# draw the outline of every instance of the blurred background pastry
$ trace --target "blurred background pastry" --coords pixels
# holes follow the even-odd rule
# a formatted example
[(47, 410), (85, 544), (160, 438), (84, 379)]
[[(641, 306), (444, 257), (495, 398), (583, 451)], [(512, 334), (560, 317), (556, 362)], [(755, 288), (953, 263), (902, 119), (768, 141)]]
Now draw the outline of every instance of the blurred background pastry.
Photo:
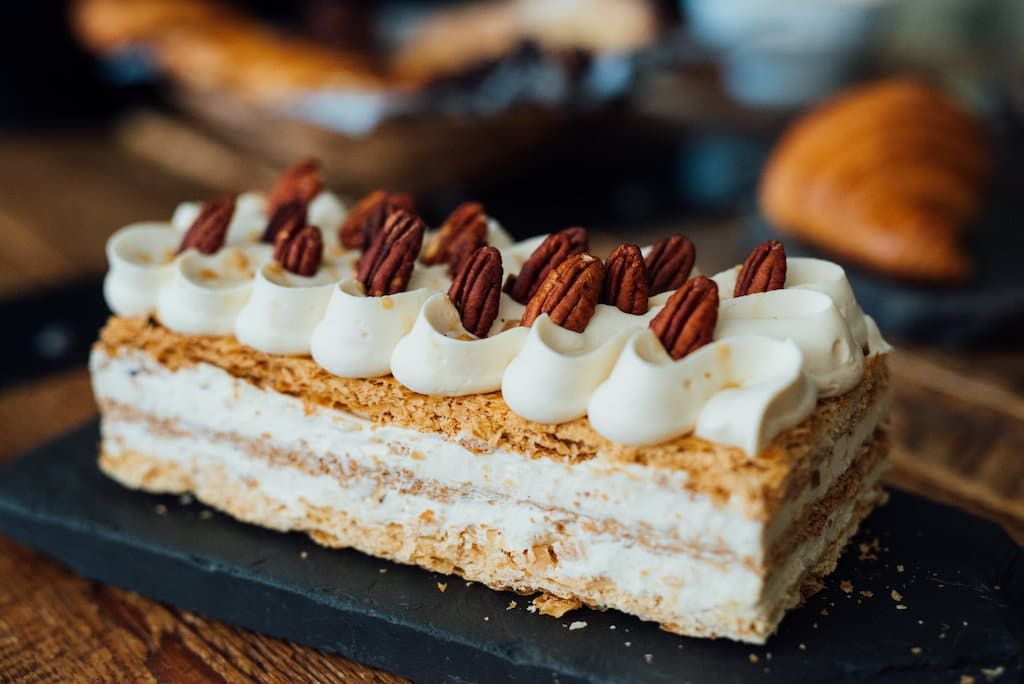
[(768, 161), (762, 177), (759, 198), (763, 213), (779, 230), (871, 270), (893, 277), (940, 283), (957, 283), (968, 279), (973, 266), (963, 236), (976, 219), (986, 199), (985, 191), (993, 170), (988, 137), (981, 123), (937, 90), (912, 79), (894, 79), (863, 86), (818, 106), (789, 127)]

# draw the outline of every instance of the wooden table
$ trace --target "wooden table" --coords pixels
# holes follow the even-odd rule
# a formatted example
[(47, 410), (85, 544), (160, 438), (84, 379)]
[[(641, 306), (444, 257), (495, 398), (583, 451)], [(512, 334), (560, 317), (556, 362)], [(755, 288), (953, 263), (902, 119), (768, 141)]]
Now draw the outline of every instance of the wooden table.
[[(111, 131), (92, 131), (0, 138), (0, 301), (104, 270), (103, 244), (112, 230), (133, 220), (167, 218), (180, 199), (206, 197), (216, 191), (266, 186), (275, 170), (242, 158), (191, 129), (160, 116), (146, 114), (129, 119)], [(396, 677), (335, 656), (212, 621), (79, 576), (0, 535), (0, 677), (28, 681), (293, 681), (300, 679), (363, 681), (403, 681)], [(897, 397), (893, 420), (895, 466), (889, 482), (999, 521), (1019, 541), (1024, 541), (1024, 358), (1020, 351), (953, 355), (933, 350), (899, 348), (891, 358)], [(85, 367), (77, 367), (0, 390), (0, 461), (10, 457), (89, 418), (96, 412)], [(733, 263), (734, 227), (687, 225), (682, 228), (696, 240), (705, 270)], [(605, 233), (600, 242), (611, 245), (617, 236)], [(646, 228), (651, 235), (678, 225)]]

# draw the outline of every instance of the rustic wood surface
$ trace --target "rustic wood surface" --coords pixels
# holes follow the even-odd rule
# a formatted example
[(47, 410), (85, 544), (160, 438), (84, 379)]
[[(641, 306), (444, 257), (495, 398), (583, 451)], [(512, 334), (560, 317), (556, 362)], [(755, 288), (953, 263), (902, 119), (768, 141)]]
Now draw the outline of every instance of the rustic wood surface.
[[(0, 301), (105, 269), (103, 245), (111, 230), (135, 220), (167, 217), (180, 199), (205, 197), (216, 191), (266, 185), (274, 169), (245, 159), (191, 129), (158, 116), (141, 115), (110, 132), (90, 131), (0, 138), (0, 229), (6, 249), (0, 251)], [(293, 681), (300, 679), (390, 682), (402, 679), (341, 658), (218, 623), (79, 576), (31, 550), (0, 536), (0, 680), (36, 681)], [(893, 421), (895, 466), (888, 480), (902, 487), (962, 507), (1000, 522), (1019, 542), (1024, 540), (1024, 355), (1019, 350), (953, 354), (921, 348), (900, 348), (891, 357), (896, 393)], [(96, 413), (85, 368), (78, 367), (0, 390), (0, 462), (79, 423)], [(706, 271), (733, 262), (733, 228), (728, 225), (683, 225), (698, 244)], [(679, 225), (665, 225), (629, 235), (634, 242)], [(620, 235), (607, 233), (600, 244), (613, 244)]]

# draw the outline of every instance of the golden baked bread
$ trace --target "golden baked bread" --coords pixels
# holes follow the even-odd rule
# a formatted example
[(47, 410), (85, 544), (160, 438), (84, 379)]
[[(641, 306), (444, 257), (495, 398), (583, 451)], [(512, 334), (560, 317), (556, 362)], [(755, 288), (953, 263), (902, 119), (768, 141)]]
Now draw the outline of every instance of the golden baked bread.
[(522, 43), (531, 42), (554, 51), (612, 52), (634, 50), (652, 42), (658, 30), (657, 16), (649, 0), (575, 0), (553, 3), (543, 0), (484, 0), (431, 10), (411, 26), (400, 42), (377, 55), (363, 45), (335, 43), (328, 47), (306, 37), (277, 30), (227, 5), (210, 0), (76, 0), (71, 16), (77, 35), (89, 48), (103, 54), (135, 43), (148, 46), (158, 67), (189, 86), (210, 90), (227, 90), (255, 100), (279, 100), (300, 92), (336, 89), (379, 90), (406, 90), (471, 69), (514, 52)]
[(920, 281), (956, 283), (965, 280), (971, 273), (971, 258), (962, 243), (963, 233), (981, 209), (992, 166), (991, 154), (982, 125), (940, 92), (913, 79), (897, 78), (857, 88), (821, 105), (800, 119), (787, 131), (769, 159), (761, 179), (760, 204), (763, 213), (776, 228), (841, 257), (886, 275)]

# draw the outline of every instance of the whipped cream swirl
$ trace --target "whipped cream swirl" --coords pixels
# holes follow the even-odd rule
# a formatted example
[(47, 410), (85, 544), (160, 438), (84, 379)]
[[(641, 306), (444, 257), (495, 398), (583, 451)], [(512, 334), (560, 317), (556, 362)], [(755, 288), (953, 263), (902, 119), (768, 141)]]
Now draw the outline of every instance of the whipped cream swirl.
[[(116, 232), (106, 246), (110, 266), (103, 288), (112, 311), (123, 316), (154, 315), (171, 330), (188, 334), (233, 335), (242, 343), (269, 354), (309, 355), (326, 371), (347, 379), (391, 375), (408, 389), (425, 395), (458, 396), (499, 391), (512, 411), (529, 420), (553, 425), (587, 417), (593, 429), (611, 441), (629, 445), (653, 444), (690, 434), (757, 454), (782, 431), (806, 419), (819, 397), (837, 396), (856, 386), (864, 373), (865, 357), (889, 351), (873, 320), (861, 312), (841, 266), (818, 259), (788, 258), (785, 289), (734, 298), (732, 293), (739, 266), (714, 275), (721, 301), (713, 342), (676, 362), (669, 357), (648, 325), (672, 293), (651, 297), (649, 312), (638, 317), (601, 304), (583, 333), (562, 329), (543, 314), (529, 329), (518, 326), (524, 307), (502, 293), (499, 314), (487, 337), (478, 339), (467, 332), (446, 293), (451, 283), (447, 267), (416, 264), (406, 293), (370, 298), (353, 278), (358, 253), (344, 249), (336, 240), (346, 209), (332, 193), (322, 191), (308, 207), (310, 222), (322, 228), (325, 241), (324, 264), (311, 279), (288, 273), (271, 260), (271, 246), (258, 243), (267, 223), (265, 198), (256, 192), (239, 195), (223, 249), (210, 256), (191, 251), (175, 255), (183, 231), (195, 220), (200, 204), (180, 204), (170, 223), (135, 223)], [(488, 225), (488, 242), (499, 248), (505, 274), (516, 274), (546, 235), (515, 244), (495, 221)]]

